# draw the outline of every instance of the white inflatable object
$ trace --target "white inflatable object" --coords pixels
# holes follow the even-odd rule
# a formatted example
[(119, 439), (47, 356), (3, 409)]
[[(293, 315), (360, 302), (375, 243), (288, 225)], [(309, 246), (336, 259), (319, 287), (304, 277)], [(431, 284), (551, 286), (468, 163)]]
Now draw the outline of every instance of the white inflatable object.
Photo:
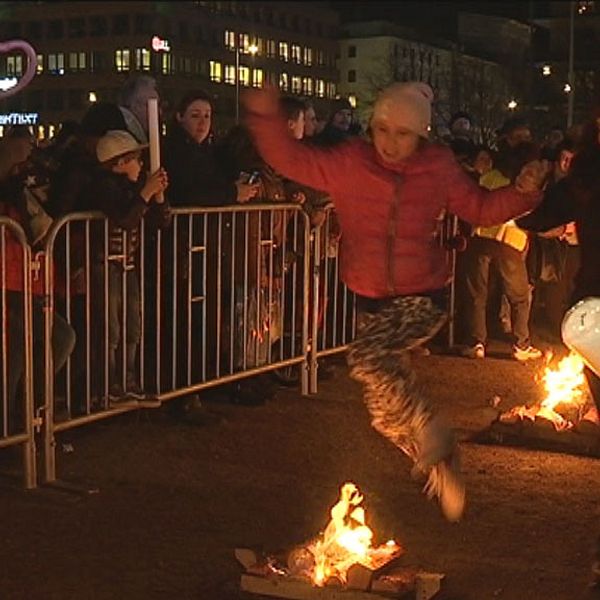
[(600, 376), (600, 297), (589, 297), (580, 301), (567, 311), (562, 323), (562, 337), (565, 344), (569, 349), (579, 354), (590, 369)]

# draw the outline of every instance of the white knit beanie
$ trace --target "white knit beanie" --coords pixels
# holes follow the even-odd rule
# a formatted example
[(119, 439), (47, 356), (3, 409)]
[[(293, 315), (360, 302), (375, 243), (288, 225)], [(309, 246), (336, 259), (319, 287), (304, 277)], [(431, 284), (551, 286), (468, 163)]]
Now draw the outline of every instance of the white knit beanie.
[(397, 125), (403, 126), (426, 139), (429, 135), (431, 116), (431, 104), (433, 100), (433, 91), (428, 84), (421, 82), (406, 82), (404, 83), (395, 83), (384, 89), (378, 96), (374, 106), (373, 115), (373, 120), (384, 121), (390, 121)]

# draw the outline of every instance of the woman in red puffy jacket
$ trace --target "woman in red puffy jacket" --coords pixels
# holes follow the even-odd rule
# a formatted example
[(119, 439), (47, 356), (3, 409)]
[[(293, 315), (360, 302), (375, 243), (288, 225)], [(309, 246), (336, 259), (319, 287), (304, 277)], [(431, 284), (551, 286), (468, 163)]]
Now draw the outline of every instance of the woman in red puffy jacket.
[(377, 97), (370, 125), (371, 141), (355, 138), (328, 149), (303, 145), (286, 135), (286, 122), (278, 110), (276, 89), (252, 90), (245, 95), (246, 122), (264, 159), (280, 173), (300, 183), (327, 192), (333, 200), (341, 227), (340, 261), (343, 280), (357, 296), (360, 317), (358, 333), (347, 355), (352, 375), (364, 384), (366, 401), (374, 427), (414, 460), (417, 469), (427, 475), (426, 492), (438, 498), (448, 520), (459, 520), (465, 507), (465, 492), (456, 458), (455, 442), (449, 430), (416, 387), (408, 351), (430, 339), (446, 322), (445, 291), (450, 277), (444, 251), (437, 239), (446, 210), (473, 224), (496, 225), (535, 208), (540, 196), (538, 189), (545, 172), (539, 162), (525, 166), (515, 185), (491, 192), (482, 189), (462, 170), (449, 149), (428, 143), (433, 93), (427, 84), (410, 82), (393, 84)]

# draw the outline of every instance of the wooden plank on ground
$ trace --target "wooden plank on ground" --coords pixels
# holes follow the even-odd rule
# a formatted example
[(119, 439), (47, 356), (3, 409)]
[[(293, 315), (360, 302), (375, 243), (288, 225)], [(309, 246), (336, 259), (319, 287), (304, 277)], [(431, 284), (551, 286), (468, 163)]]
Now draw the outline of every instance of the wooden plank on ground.
[[(391, 597), (398, 598), (397, 594), (393, 596), (330, 586), (322, 587), (314, 587), (309, 582), (282, 577), (262, 577), (245, 574), (241, 576), (241, 589), (250, 593), (291, 600), (384, 600)], [(416, 591), (407, 596), (403, 594), (400, 598), (418, 600), (429, 600), (435, 596), (440, 589), (443, 575), (431, 573), (418, 573), (416, 581)]]

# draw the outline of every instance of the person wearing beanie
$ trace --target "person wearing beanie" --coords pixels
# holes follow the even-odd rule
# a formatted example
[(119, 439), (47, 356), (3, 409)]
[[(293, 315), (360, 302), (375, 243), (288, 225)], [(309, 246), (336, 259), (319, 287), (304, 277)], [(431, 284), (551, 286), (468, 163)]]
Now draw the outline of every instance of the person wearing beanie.
[(352, 119), (352, 107), (349, 101), (343, 98), (339, 98), (331, 101), (328, 119), (322, 131), (314, 137), (314, 143), (321, 146), (333, 146), (346, 140), (352, 135), (351, 131)]
[(411, 350), (422, 345), (443, 327), (447, 317), (446, 292), (450, 277), (445, 250), (439, 242), (443, 214), (448, 211), (473, 224), (497, 224), (533, 209), (539, 201), (543, 169), (537, 162), (526, 166), (517, 178), (516, 184), (496, 191), (482, 190), (460, 167), (448, 148), (428, 142), (433, 94), (429, 85), (417, 81), (393, 84), (378, 95), (370, 123), (371, 140), (354, 137), (334, 147), (323, 148), (302, 144), (286, 135), (286, 121), (278, 109), (278, 91), (274, 88), (248, 91), (244, 97), (247, 124), (264, 159), (278, 171), (300, 183), (328, 192), (335, 206), (341, 227), (340, 266), (343, 281), (356, 295), (359, 318), (356, 338), (349, 347), (348, 358), (351, 375), (363, 384), (365, 401), (374, 427), (415, 462), (415, 472), (422, 472), (427, 479), (424, 490), (430, 498), (437, 497), (444, 515), (453, 522), (461, 518), (465, 505), (465, 488), (457, 458), (457, 448), (450, 430), (415, 383), (415, 375), (410, 364)]

